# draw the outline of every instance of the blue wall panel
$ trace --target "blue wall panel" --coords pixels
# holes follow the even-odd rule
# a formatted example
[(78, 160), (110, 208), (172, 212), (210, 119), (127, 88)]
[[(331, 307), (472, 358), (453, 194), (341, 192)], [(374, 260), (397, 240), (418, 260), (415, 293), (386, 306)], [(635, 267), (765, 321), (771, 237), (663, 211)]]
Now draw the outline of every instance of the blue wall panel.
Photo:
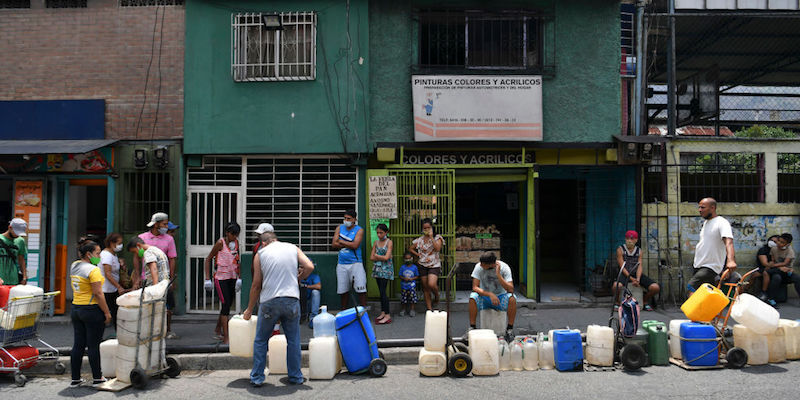
[(105, 99), (95, 100), (53, 100), (31, 101), (0, 101), (0, 139), (7, 140), (67, 140), (90, 139), (104, 139), (105, 117)]

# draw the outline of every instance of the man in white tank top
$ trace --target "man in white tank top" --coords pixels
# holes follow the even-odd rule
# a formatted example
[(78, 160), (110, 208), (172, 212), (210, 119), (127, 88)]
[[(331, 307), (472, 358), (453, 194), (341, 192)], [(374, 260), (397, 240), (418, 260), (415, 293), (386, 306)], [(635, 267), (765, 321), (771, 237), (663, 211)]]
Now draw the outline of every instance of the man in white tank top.
[(254, 273), (248, 306), (242, 318), (249, 321), (255, 304), (260, 304), (258, 310), (257, 332), (254, 343), (253, 366), (250, 376), (251, 385), (258, 387), (262, 385), (265, 379), (266, 356), (268, 349), (268, 341), (275, 323), (280, 322), (287, 340), (287, 361), (288, 379), (290, 384), (302, 384), (305, 379), (302, 374), (301, 368), (299, 281), (308, 277), (314, 271), (314, 266), (310, 259), (295, 245), (278, 241), (274, 232), (266, 232), (260, 235), (261, 246), (254, 260)]

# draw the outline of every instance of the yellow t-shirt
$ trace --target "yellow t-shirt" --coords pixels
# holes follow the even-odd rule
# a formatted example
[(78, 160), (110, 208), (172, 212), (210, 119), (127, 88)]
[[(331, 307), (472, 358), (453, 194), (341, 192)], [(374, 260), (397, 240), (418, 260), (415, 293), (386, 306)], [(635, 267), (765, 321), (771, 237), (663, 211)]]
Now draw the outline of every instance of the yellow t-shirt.
[(102, 284), (105, 280), (102, 273), (98, 267), (87, 262), (83, 261), (75, 261), (71, 267), (71, 281), (73, 293), (73, 305), (88, 305), (97, 304), (97, 299), (94, 297), (90, 283), (99, 282)]

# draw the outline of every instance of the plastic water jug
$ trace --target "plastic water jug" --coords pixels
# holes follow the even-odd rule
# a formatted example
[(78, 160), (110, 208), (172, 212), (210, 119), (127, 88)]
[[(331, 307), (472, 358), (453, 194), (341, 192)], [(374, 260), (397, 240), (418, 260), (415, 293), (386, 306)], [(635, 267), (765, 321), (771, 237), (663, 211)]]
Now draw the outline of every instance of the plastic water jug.
[(349, 372), (354, 373), (360, 373), (367, 370), (372, 360), (379, 357), (377, 342), (374, 331), (368, 316), (363, 307), (346, 309), (338, 313), (335, 318), (335, 324), (337, 331), (337, 336), (343, 359)]
[(511, 366), (512, 370), (516, 371), (520, 371), (524, 370), (523, 357), (524, 353), (523, 344), (521, 340), (514, 340), (511, 345)]
[(139, 338), (148, 338), (151, 327), (152, 305), (145, 305), (141, 310), (141, 315), (139, 307), (119, 307), (117, 313), (117, 324), (116, 328), (117, 338), (121, 345), (131, 347), (139, 344)]
[(269, 369), (272, 374), (287, 374), (287, 341), (285, 335), (281, 334), (282, 335), (276, 335), (271, 337), (268, 342), (268, 361)]
[(763, 365), (768, 363), (769, 358), (767, 337), (763, 335), (759, 335), (741, 324), (736, 324), (733, 328), (734, 346), (742, 348), (748, 355), (748, 365)]
[(468, 344), (469, 354), (473, 363), (473, 367), (472, 371), (473, 375), (495, 375), (499, 373), (499, 361), (498, 342), (497, 337), (493, 331), (488, 329), (476, 329), (468, 332)]
[(241, 315), (234, 315), (229, 321), (228, 325), (229, 333), (229, 351), (232, 356), (251, 358), (253, 355), (253, 349), (254, 341), (257, 329), (257, 316), (253, 315), (249, 320), (244, 320)]
[(486, 309), (479, 312), (480, 319), (480, 323), (479, 327), (482, 329), (489, 329), (493, 330), (496, 336), (504, 336), (507, 325), (507, 312), (490, 309)]
[(523, 349), (523, 368), (528, 371), (539, 370), (539, 350), (537, 345), (532, 337), (529, 336), (525, 338)]
[[(718, 364), (719, 358), (718, 345), (716, 331), (714, 327), (710, 325), (692, 322), (681, 323), (680, 331), (682, 355), (684, 360), (688, 365), (695, 366), (714, 366)], [(684, 339), (695, 339), (689, 341)]]
[(308, 352), (309, 362), (309, 379), (333, 379), (341, 369), (342, 360), (338, 345), (338, 339), (334, 336), (313, 337), (309, 342)]
[(511, 369), (511, 358), (510, 349), (506, 340), (502, 337), (498, 339), (498, 353), (500, 369), (502, 371), (507, 371)]
[(570, 371), (582, 368), (583, 362), (583, 352), (582, 341), (580, 331), (576, 330), (555, 330), (553, 333), (553, 343), (555, 367), (560, 371)]
[(446, 361), (446, 357), (444, 351), (430, 351), (425, 348), (421, 348), (419, 353), (418, 364), (420, 373), (425, 376), (441, 376), (445, 373), (447, 368)]
[[(43, 289), (37, 286), (29, 285), (15, 285), (9, 291), (9, 299), (13, 304), (14, 298), (18, 298), (32, 296), (42, 296), (44, 292)], [(26, 315), (36, 313), (40, 313), (42, 309), (42, 303), (38, 301), (32, 301), (26, 300), (23, 306), (15, 307), (16, 315), (14, 316)]]
[(336, 336), (335, 321), (335, 317), (331, 314), (327, 312), (327, 305), (320, 306), (320, 313), (313, 318), (313, 329), (314, 337)]
[(116, 301), (118, 306), (123, 307), (138, 307), (140, 304), (140, 299), (144, 291), (144, 301), (149, 301), (164, 298), (170, 281), (164, 280), (157, 284), (146, 287), (144, 290), (134, 290), (118, 297)]
[(780, 317), (779, 312), (772, 307), (749, 294), (744, 293), (739, 295), (731, 309), (731, 316), (737, 322), (746, 326), (757, 334), (768, 335), (773, 333), (777, 329)]
[(587, 328), (585, 357), (589, 364), (599, 366), (612, 366), (614, 358), (614, 333), (612, 328), (598, 325), (589, 325)]
[(786, 319), (780, 319), (779, 326), (785, 327), (786, 349), (786, 359), (793, 360), (800, 359), (800, 322)]
[[(136, 346), (128, 346), (118, 345), (117, 349), (116, 366), (116, 376), (118, 380), (126, 383), (130, 383), (130, 372), (136, 365)], [(162, 343), (161, 339), (153, 342), (150, 351), (150, 363), (148, 366), (148, 353), (147, 344), (138, 345), (139, 353), (138, 357), (139, 365), (147, 371), (151, 371), (159, 367), (161, 361), (165, 356), (165, 347), (161, 349)]]
[(705, 283), (698, 288), (680, 308), (688, 318), (693, 321), (704, 322), (709, 322), (715, 317), (728, 305), (729, 301), (728, 297), (721, 291), (717, 288), (709, 284)]
[(647, 351), (651, 365), (667, 365), (669, 362), (669, 349), (667, 329), (665, 324), (657, 321), (647, 325), (646, 329), (648, 333)]
[(770, 363), (786, 362), (786, 341), (785, 328), (779, 326), (773, 333), (767, 336), (769, 360)]
[(100, 344), (101, 369), (103, 377), (112, 378), (116, 376), (116, 363), (117, 349), (119, 345), (117, 339), (109, 339)]
[(682, 319), (676, 319), (670, 321), (669, 326), (669, 337), (670, 355), (671, 357), (679, 360), (682, 359), (681, 347), (680, 334), (680, 325), (685, 322), (690, 322), (690, 320)]
[(438, 352), (443, 352), (446, 344), (447, 324), (447, 313), (443, 311), (429, 311), (426, 312), (425, 320), (424, 343), (424, 348), (429, 351)]
[(537, 340), (537, 344), (539, 345), (539, 365), (541, 369), (546, 370), (555, 368), (554, 353), (553, 344), (548, 337), (543, 335), (543, 333), (540, 333)]

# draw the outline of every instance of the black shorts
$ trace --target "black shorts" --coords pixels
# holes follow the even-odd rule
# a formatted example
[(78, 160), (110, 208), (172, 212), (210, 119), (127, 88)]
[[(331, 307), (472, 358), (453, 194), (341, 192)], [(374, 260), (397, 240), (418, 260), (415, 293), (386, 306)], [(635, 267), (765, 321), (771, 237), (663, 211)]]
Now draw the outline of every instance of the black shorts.
[(173, 310), (175, 307), (175, 298), (174, 291), (171, 287), (167, 292), (166, 303), (166, 309), (169, 310)]
[[(643, 273), (640, 278), (640, 286), (643, 288), (649, 288), (651, 285), (656, 283), (656, 282)], [(622, 286), (627, 285), (629, 278), (630, 277), (624, 276), (620, 276), (620, 278), (616, 281), (624, 285)]]

